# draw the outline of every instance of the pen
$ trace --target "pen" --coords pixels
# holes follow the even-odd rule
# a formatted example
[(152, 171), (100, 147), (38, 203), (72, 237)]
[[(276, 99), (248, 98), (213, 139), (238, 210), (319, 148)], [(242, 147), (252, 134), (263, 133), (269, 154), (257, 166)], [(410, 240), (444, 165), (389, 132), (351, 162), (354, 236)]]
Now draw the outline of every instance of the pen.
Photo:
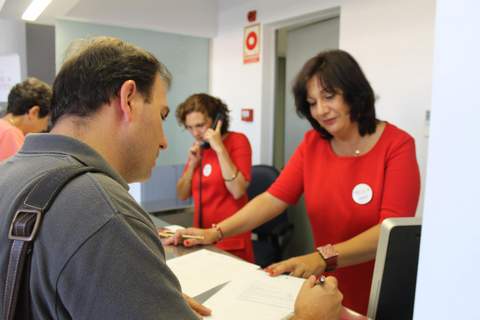
[(323, 275), (318, 276), (316, 277), (317, 279), (316, 284), (321, 285), (323, 285), (325, 283), (326, 279), (327, 278)]
[[(175, 232), (169, 231), (158, 231), (158, 236), (166, 238), (171, 237), (175, 235)], [(203, 236), (189, 235), (182, 235), (182, 238), (189, 239), (205, 240)]]

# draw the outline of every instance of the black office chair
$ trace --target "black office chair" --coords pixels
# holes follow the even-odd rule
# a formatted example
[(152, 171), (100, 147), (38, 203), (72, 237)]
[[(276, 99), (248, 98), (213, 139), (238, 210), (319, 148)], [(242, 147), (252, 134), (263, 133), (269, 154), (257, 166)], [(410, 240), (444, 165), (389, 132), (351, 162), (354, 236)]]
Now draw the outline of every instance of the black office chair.
[[(278, 216), (253, 230), (252, 233), (253, 246), (256, 263), (262, 267), (265, 267), (275, 262), (282, 260), (282, 255), (292, 236), (293, 230), (293, 226), (288, 220), (288, 214), (286, 210)], [(248, 196), (250, 200), (267, 190), (274, 181), (278, 177), (279, 173), (277, 169), (268, 165), (253, 165), (251, 175), (251, 181), (247, 191)]]

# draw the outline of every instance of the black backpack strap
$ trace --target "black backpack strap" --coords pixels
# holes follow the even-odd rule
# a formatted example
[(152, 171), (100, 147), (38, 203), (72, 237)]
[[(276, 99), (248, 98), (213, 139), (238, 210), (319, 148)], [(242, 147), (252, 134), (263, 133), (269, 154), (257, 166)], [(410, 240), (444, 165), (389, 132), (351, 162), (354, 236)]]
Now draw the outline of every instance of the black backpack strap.
[[(43, 218), (47, 211), (58, 194), (67, 183), (85, 172), (101, 172), (101, 170), (91, 167), (77, 165), (58, 168), (49, 171), (38, 180), (33, 186), (25, 198), (24, 202), (17, 210), (11, 223), (8, 236), (9, 240), (12, 240), (5, 284), (4, 300), (3, 298), (4, 314), (4, 320), (14, 320), (16, 314), (18, 299), (20, 291), (26, 292), (28, 297), (29, 273), (29, 265), (25, 267), (30, 255), (33, 242), (37, 234)], [(22, 314), (30, 315), (30, 305), (29, 301), (22, 301), (22, 304), (29, 310), (21, 310)], [(21, 294), (24, 296), (22, 300), (25, 300), (26, 294)]]

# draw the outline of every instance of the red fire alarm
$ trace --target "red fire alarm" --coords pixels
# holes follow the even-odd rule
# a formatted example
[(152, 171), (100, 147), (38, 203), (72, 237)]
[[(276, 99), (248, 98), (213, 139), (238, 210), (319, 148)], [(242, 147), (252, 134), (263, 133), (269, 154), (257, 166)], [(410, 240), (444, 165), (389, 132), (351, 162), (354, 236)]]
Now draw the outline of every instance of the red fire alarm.
[(257, 12), (256, 10), (252, 10), (247, 13), (247, 18), (250, 23), (252, 23), (256, 21), (256, 16)]
[(253, 122), (253, 109), (245, 108), (243, 109), (241, 109), (241, 120), (247, 122)]

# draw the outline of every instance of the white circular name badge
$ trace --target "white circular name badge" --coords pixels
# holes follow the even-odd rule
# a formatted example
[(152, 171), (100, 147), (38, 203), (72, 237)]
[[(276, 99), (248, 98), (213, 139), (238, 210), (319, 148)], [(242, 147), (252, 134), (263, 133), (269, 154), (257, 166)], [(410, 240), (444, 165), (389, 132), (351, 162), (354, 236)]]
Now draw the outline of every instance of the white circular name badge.
[(355, 203), (362, 205), (366, 204), (370, 202), (373, 196), (373, 192), (371, 188), (368, 184), (362, 183), (360, 183), (353, 188), (352, 193), (352, 197)]
[(203, 168), (203, 175), (206, 177), (210, 176), (210, 175), (212, 172), (212, 166), (210, 164), (206, 164)]

